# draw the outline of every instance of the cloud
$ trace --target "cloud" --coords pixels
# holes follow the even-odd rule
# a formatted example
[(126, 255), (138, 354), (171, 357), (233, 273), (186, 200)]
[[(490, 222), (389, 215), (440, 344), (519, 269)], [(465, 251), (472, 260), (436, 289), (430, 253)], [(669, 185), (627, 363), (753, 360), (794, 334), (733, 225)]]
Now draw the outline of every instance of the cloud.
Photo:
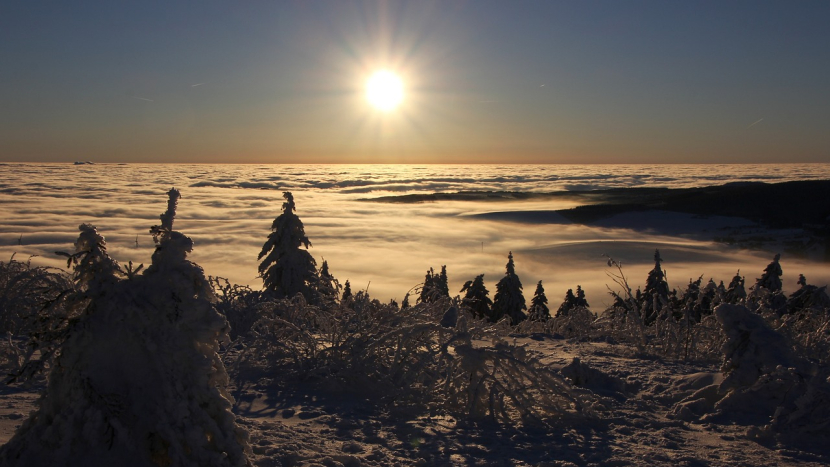
[[(148, 263), (154, 247), (149, 231), (166, 207), (166, 192), (173, 186), (183, 188), (175, 228), (194, 239), (195, 245), (191, 259), (201, 265), (207, 274), (227, 277), (233, 282), (259, 287), (256, 258), (282, 205), (282, 191), (294, 191), (298, 213), (313, 244), (310, 253), (320, 262), (328, 259), (332, 272), (342, 281), (349, 278), (356, 289), (369, 285), (373, 297), (402, 299), (406, 291), (423, 280), (425, 270), (447, 264), (452, 294), (458, 293), (463, 283), (483, 273), (492, 297), (496, 283), (503, 274), (508, 251), (513, 251), (528, 300), (537, 281), (542, 279), (554, 307), (568, 289), (582, 284), (592, 305), (600, 307), (607, 299), (604, 252), (621, 259), (634, 288), (644, 283), (655, 247), (661, 249), (672, 286), (681, 287), (701, 274), (728, 281), (739, 267), (751, 283), (772, 257), (767, 253), (727, 249), (700, 239), (681, 238), (674, 232), (636, 232), (622, 222), (601, 228), (549, 223), (522, 224), (476, 214), (491, 213), (541, 211), (572, 207), (571, 201), (539, 199), (520, 201), (456, 201), (403, 205), (357, 201), (360, 193), (384, 192), (402, 194), (441, 191), (514, 190), (540, 192), (634, 186), (684, 187), (739, 181), (781, 181), (800, 178), (830, 178), (827, 166), (794, 166), (780, 170), (779, 166), (724, 167), (714, 171), (710, 166), (368, 166), (130, 165), (98, 164), (79, 170), (70, 164), (0, 164), (0, 258), (36, 254), (35, 263), (65, 267), (65, 261), (53, 255), (55, 250), (72, 251), (80, 223), (94, 223), (107, 239), (110, 253), (121, 262)], [(811, 283), (825, 284), (830, 276), (822, 266), (784, 256), (785, 286), (793, 289), (799, 272), (806, 274)], [(16, 245), (21, 233), (25, 245)]]

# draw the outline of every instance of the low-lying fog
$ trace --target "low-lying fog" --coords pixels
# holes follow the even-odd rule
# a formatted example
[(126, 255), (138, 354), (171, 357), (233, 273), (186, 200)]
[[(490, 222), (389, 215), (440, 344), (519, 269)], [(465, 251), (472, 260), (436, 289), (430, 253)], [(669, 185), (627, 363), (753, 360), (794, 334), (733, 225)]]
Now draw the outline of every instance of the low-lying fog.
[[(0, 259), (7, 260), (15, 252), (19, 261), (36, 254), (32, 261), (37, 265), (66, 266), (54, 251), (71, 251), (79, 223), (93, 223), (106, 238), (111, 255), (121, 262), (148, 263), (154, 247), (148, 231), (166, 207), (166, 192), (172, 185), (182, 191), (175, 228), (193, 239), (196, 245), (190, 259), (203, 267), (207, 274), (259, 288), (256, 257), (282, 207), (282, 191), (292, 191), (318, 264), (324, 259), (341, 283), (349, 279), (354, 291), (368, 287), (373, 298), (401, 300), (408, 290), (423, 281), (425, 270), (447, 264), (451, 293), (457, 294), (464, 282), (483, 272), (492, 297), (496, 281), (503, 275), (508, 252), (512, 250), (528, 301), (538, 280), (542, 280), (553, 308), (557, 307), (566, 290), (581, 284), (596, 311), (610, 302), (605, 284), (617, 288), (607, 276), (606, 254), (621, 261), (634, 289), (643, 284), (656, 247), (660, 249), (670, 285), (682, 290), (690, 278), (728, 282), (739, 268), (750, 286), (773, 256), (772, 252), (739, 250), (706, 240), (721, 221), (670, 215), (632, 215), (605, 227), (525, 222), (521, 213), (508, 220), (475, 214), (510, 211), (527, 212), (571, 207), (568, 201), (453, 201), (413, 204), (369, 202), (359, 199), (401, 194), (483, 190), (545, 192), (599, 188), (658, 186), (673, 188), (720, 184), (732, 181), (779, 181), (830, 178), (830, 164), (773, 165), (547, 166), (419, 166), (385, 165), (372, 166), (140, 165), (1, 164), (0, 169)], [(781, 260), (785, 290), (794, 290), (800, 272), (813, 284), (826, 285), (830, 280), (828, 264), (793, 258), (784, 253)]]

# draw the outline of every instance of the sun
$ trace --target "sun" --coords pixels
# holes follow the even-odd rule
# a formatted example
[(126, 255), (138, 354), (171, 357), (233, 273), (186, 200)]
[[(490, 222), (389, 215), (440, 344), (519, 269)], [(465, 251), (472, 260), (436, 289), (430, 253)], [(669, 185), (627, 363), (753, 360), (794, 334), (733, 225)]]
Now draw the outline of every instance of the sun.
[(398, 107), (403, 99), (403, 83), (399, 76), (392, 72), (385, 70), (379, 70), (372, 74), (366, 82), (366, 97), (369, 103), (378, 110), (385, 112), (391, 111)]

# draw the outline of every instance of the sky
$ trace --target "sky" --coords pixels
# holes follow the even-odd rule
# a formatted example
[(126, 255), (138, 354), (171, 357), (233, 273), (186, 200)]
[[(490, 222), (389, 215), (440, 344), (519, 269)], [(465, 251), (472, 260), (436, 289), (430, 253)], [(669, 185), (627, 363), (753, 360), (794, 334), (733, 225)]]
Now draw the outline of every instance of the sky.
[[(0, 161), (190, 162), (195, 163), (741, 163), (830, 162), (830, 1), (706, 1), (684, 2), (642, 1), (465, 1), (96, 2), (8, 1), (0, 5)], [(398, 74), (404, 85), (403, 102), (393, 111), (381, 112), (367, 104), (364, 87), (370, 75), (381, 68)]]

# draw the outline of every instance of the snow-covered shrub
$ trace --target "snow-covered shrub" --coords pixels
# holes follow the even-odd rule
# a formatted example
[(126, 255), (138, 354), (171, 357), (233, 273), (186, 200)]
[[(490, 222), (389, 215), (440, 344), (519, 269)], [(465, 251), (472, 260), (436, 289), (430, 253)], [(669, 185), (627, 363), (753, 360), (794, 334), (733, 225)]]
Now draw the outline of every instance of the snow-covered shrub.
[(48, 268), (31, 266), (30, 261), (23, 262), (17, 261), (13, 257), (7, 262), (0, 262), (0, 337), (0, 368), (7, 374), (12, 375), (9, 381), (25, 380), (48, 365), (52, 353), (48, 350), (54, 346), (68, 320), (67, 311), (62, 298), (73, 286), (66, 274)]
[(788, 313), (795, 313), (806, 310), (814, 310), (821, 311), (830, 310), (830, 298), (826, 291), (827, 286), (818, 287), (814, 285), (808, 284), (804, 275), (800, 274), (797, 284), (801, 287), (788, 297), (787, 302), (787, 309)]
[(780, 317), (770, 314), (766, 315), (769, 325), (778, 332), (788, 337), (790, 341), (794, 344), (798, 354), (822, 366), (830, 365), (830, 309), (824, 309), (808, 307)]
[(271, 375), (291, 376), (316, 383), (332, 390), (371, 394), (388, 403), (426, 408), (431, 407), (461, 416), (516, 420), (523, 419), (548, 419), (586, 411), (590, 401), (572, 389), (564, 379), (527, 355), (523, 348), (504, 343), (495, 325), (476, 319), (465, 311), (456, 309), (457, 319), (454, 328), (439, 324), (454, 305), (446, 299), (401, 309), (371, 301), (357, 307), (341, 306), (325, 309), (308, 304), (298, 296), (291, 300), (276, 300), (262, 306), (262, 317), (252, 328), (253, 339), (234, 365), (240, 373), (254, 370)]
[(589, 338), (594, 336), (594, 324), (597, 318), (595, 314), (585, 307), (580, 306), (575, 308), (570, 309), (568, 313), (563, 315), (558, 316), (549, 320), (549, 333), (561, 335), (567, 338)]
[(71, 323), (38, 408), (0, 451), (1, 465), (91, 466), (95, 465), (144, 466), (175, 465), (236, 466), (247, 465), (247, 433), (237, 426), (231, 410), (232, 399), (225, 388), (229, 379), (217, 352), (219, 339), (226, 338), (227, 322), (214, 308), (211, 287), (200, 266), (185, 259), (193, 241), (172, 229), (179, 192), (171, 189), (167, 211), (161, 216), (162, 224), (151, 229), (157, 244), (152, 264), (142, 276), (120, 279), (118, 264), (106, 254), (104, 239), (92, 226), (82, 225), (74, 256), (78, 292), (66, 300), (83, 307), (76, 320)]
[(217, 311), (224, 315), (230, 327), (229, 336), (231, 340), (235, 340), (239, 337), (247, 335), (258, 318), (257, 307), (261, 299), (261, 293), (253, 290), (247, 286), (232, 284), (225, 278), (209, 276), (208, 279), (217, 300), (215, 304)]
[(791, 343), (787, 337), (768, 326), (763, 317), (741, 305), (721, 304), (715, 311), (716, 317), (723, 327), (726, 338), (724, 345), (723, 381), (719, 385), (704, 389), (708, 396), (697, 401), (683, 401), (674, 412), (680, 414), (694, 403), (698, 410), (708, 408), (702, 402), (707, 401), (711, 412), (703, 417), (703, 421), (738, 423), (751, 426), (747, 434), (754, 438), (776, 437), (793, 439), (807, 435), (823, 435), (830, 424), (830, 384), (827, 380), (828, 374), (793, 352)]

